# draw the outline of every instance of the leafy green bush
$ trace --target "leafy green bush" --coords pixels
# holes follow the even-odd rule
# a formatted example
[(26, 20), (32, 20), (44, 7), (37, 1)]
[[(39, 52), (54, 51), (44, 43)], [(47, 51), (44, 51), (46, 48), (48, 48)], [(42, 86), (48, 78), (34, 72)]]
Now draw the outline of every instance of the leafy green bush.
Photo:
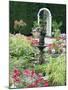
[(28, 64), (30, 64), (30, 61), (33, 57), (34, 52), (33, 49), (34, 49), (31, 45), (29, 41), (27, 40), (25, 36), (21, 35), (17, 34), (19, 35), (10, 35), (9, 44), (9, 48), (10, 58), (9, 56), (10, 60), (10, 73), (12, 71), (14, 67), (19, 67), (19, 69), (28, 67)]
[(46, 72), (48, 75), (49, 79), (49, 83), (51, 86), (54, 85), (52, 86), (57, 85), (65, 85), (66, 82), (65, 81), (66, 77), (65, 74), (66, 76), (65, 71), (66, 73), (65, 69), (66, 71), (65, 67), (66, 69), (65, 62), (65, 55), (61, 54), (59, 57), (55, 58), (50, 57), (50, 61), (48, 65), (47, 64)]

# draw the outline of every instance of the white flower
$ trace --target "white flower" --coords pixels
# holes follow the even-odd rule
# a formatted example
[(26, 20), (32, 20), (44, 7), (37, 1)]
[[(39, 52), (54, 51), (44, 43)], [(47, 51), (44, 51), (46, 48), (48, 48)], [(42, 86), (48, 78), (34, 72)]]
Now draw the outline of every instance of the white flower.
[(43, 50), (46, 52), (48, 51), (49, 47), (47, 47)]
[(55, 53), (55, 49), (54, 48), (50, 51), (54, 54)]

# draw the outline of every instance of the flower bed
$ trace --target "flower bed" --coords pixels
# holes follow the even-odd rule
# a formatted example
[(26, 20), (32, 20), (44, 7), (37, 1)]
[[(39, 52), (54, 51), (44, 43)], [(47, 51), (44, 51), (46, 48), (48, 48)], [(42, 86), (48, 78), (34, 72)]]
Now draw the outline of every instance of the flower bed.
[(39, 43), (39, 40), (37, 39), (35, 39), (31, 37), (27, 37), (23, 35), (19, 34), (14, 35), (10, 34), (10, 40), (9, 44), (10, 43), (9, 47), (10, 51), (9, 54), (10, 52), (10, 60), (9, 64), (10, 63), (9, 67), (10, 71), (10, 88), (23, 88), (40, 87), (54, 86), (59, 85), (65, 85), (66, 82), (65, 81), (66, 76), (65, 75), (65, 71), (66, 73), (65, 68), (66, 70), (65, 63), (66, 65), (65, 61), (65, 57), (66, 49), (65, 51), (66, 46), (65, 43), (65, 39), (59, 38), (61, 39), (53, 39), (53, 42), (51, 43), (46, 44), (44, 49), (44, 53), (43, 57), (45, 61), (44, 63), (40, 65), (39, 62), (39, 56), (40, 52), (38, 48), (36, 47)]
[(13, 74), (13, 78), (12, 76), (14, 84), (17, 88), (21, 88), (22, 86), (20, 85), (23, 85), (24, 89), (26, 86), (27, 88), (34, 87), (44, 86), (48, 86), (48, 81), (43, 79), (42, 77), (43, 77), (41, 73), (36, 74), (34, 70), (24, 69), (26, 70), (21, 71), (16, 68), (15, 70), (14, 68)]

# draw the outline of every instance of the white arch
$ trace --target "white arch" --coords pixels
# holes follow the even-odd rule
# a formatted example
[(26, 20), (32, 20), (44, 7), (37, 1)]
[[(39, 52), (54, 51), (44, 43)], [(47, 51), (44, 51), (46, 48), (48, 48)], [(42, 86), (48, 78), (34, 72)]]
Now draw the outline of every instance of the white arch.
[(46, 15), (46, 20), (47, 24), (46, 29), (46, 34), (47, 36), (51, 36), (51, 24), (52, 20), (51, 11), (50, 13), (49, 9), (45, 8), (41, 8), (38, 13), (37, 15), (38, 21), (38, 26), (40, 23), (40, 15), (41, 11), (45, 11)]

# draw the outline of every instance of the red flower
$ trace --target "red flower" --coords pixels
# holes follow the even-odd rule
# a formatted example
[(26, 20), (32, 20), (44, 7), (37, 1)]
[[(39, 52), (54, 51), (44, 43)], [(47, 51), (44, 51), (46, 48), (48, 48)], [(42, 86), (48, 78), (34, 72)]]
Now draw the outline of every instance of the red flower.
[(47, 87), (49, 85), (47, 80), (46, 82), (45, 80), (44, 86)]

